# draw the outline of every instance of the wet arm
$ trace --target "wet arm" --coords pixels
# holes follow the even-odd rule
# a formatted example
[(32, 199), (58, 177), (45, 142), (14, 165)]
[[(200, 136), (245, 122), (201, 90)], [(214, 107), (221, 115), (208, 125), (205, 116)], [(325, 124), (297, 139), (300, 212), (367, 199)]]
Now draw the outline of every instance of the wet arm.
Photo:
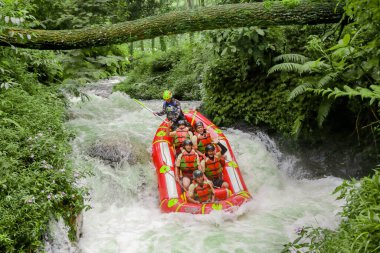
[(192, 183), (189, 187), (189, 189), (187, 197), (188, 201), (192, 203), (199, 204), (200, 204), (200, 202), (195, 200), (194, 199), (194, 192), (195, 188), (193, 184)]
[(165, 114), (166, 112), (166, 106), (164, 102), (162, 110), (158, 112), (155, 113), (160, 116), (161, 116)]
[(175, 174), (176, 180), (179, 180), (180, 175), (180, 171), (179, 169), (182, 156), (182, 154), (179, 154), (179, 155), (175, 163)]
[(201, 162), (201, 169), (203, 173), (205, 170), (205, 160), (204, 158)]
[(202, 168), (200, 162), (199, 156), (197, 153), (196, 156), (198, 166), (198, 170), (201, 170), (202, 172)]
[(215, 189), (214, 191), (213, 183), (210, 181), (207, 182), (210, 184), (210, 185), (212, 193), (212, 197), (211, 202), (215, 202)]

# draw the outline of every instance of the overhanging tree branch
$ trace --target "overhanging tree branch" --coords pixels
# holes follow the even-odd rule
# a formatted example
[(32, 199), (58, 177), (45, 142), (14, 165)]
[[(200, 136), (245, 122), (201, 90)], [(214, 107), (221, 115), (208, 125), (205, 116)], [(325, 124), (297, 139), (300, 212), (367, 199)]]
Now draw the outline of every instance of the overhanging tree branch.
[(71, 49), (122, 43), (154, 38), (160, 36), (207, 30), (253, 26), (295, 25), (336, 23), (341, 19), (343, 12), (342, 6), (330, 1), (322, 2), (309, 2), (305, 1), (294, 7), (284, 5), (282, 2), (273, 2), (268, 8), (261, 2), (245, 4), (236, 4), (212, 6), (189, 11), (183, 11), (173, 12), (132, 21), (124, 22), (106, 26), (102, 26), (71, 30), (42, 30), (15, 28), (5, 28), (3, 34), (0, 35), (0, 46), (7, 46), (12, 45), (17, 47), (39, 49)]

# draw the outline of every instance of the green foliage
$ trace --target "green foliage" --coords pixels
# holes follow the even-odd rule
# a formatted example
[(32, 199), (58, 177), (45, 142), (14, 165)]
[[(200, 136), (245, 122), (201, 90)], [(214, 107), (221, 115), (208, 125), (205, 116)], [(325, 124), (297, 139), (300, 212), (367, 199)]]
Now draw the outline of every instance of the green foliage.
[(166, 8), (171, 1), (131, 0), (116, 1), (112, 0), (92, 0), (94, 1), (78, 0), (75, 1), (71, 0), (53, 1), (47, 0), (34, 0), (30, 1), (35, 8), (31, 12), (34, 17), (41, 21), (41, 25), (43, 28), (54, 29), (59, 29), (80, 28), (100, 24), (109, 24), (129, 20), (134, 20), (145, 16), (149, 16), (154, 14), (162, 9)]
[[(63, 126), (65, 118), (65, 102), (57, 92), (56, 84), (62, 81), (64, 77), (64, 68), (55, 53), (47, 51), (39, 51), (11, 48), (0, 48), (0, 195), (0, 252), (35, 252), (43, 247), (43, 240), (49, 220), (62, 217), (70, 229), (69, 235), (71, 239), (75, 239), (75, 217), (86, 207), (84, 203), (85, 189), (75, 186), (75, 181), (84, 175), (77, 174), (67, 160), (67, 156), (71, 151), (69, 141), (72, 136)], [(0, 29), (8, 24), (24, 26), (32, 26), (37, 24), (29, 13), (36, 7), (25, 1), (4, 1), (5, 5), (0, 10)]]
[(231, 55), (244, 59), (249, 58), (257, 66), (267, 67), (276, 51), (280, 51), (284, 47), (285, 41), (283, 31), (283, 29), (274, 28), (272, 29), (263, 29), (256, 27), (245, 27), (247, 28), (229, 29), (218, 31), (212, 31), (207, 34), (212, 43), (209, 43), (208, 47), (221, 57)]
[(20, 87), (16, 87), (6, 90), (0, 91), (0, 129), (1, 133), (0, 140), (1, 151), (0, 158), (0, 208), (0, 252), (27, 252), (34, 251), (42, 245), (42, 239), (50, 219), (62, 217), (71, 229), (72, 237), (75, 233), (75, 225), (73, 221), (85, 206), (83, 202), (83, 189), (75, 187), (74, 169), (66, 162), (70, 149), (69, 141), (70, 135), (63, 127), (64, 115), (64, 108), (63, 103), (51, 89), (35, 86), (33, 94), (26, 92)]
[(332, 106), (333, 102), (333, 100), (324, 98), (326, 99), (323, 99), (320, 105), (318, 110), (317, 121), (319, 127), (322, 127), (323, 123), (327, 117)]
[(270, 79), (266, 79), (265, 72), (260, 72), (259, 68), (247, 73), (247, 68), (248, 62), (234, 57), (224, 57), (215, 59), (210, 65), (205, 75), (204, 85), (206, 92), (204, 109), (209, 115), (213, 115), (213, 121), (217, 124), (230, 124), (234, 123), (242, 118), (246, 121), (255, 124), (265, 124), (270, 126), (274, 129), (284, 132), (290, 132), (294, 121), (298, 117), (300, 109), (296, 103), (290, 104), (287, 101), (289, 91), (286, 85), (279, 83), (279, 80)]
[[(318, 126), (322, 126), (323, 121), (327, 118), (329, 112), (336, 102), (341, 103), (339, 100), (350, 98), (347, 107), (353, 114), (368, 114), (362, 118), (362, 122), (356, 122), (355, 127), (371, 124), (371, 120), (377, 122), (377, 115), (372, 114), (379, 109), (374, 104), (375, 101), (380, 102), (375, 90), (379, 85), (380, 76), (379, 73), (379, 50), (380, 38), (378, 33), (380, 20), (380, 11), (375, 1), (369, 1), (365, 5), (363, 1), (351, 0), (346, 0), (345, 10), (348, 17), (352, 21), (343, 30), (344, 35), (337, 43), (333, 44), (326, 42), (332, 34), (328, 33), (324, 38), (313, 36), (310, 37), (305, 53), (318, 60), (306, 61), (306, 56), (296, 54), (286, 55), (281, 55), (274, 60), (285, 61), (274, 66), (269, 69), (268, 74), (272, 74), (278, 72), (295, 72), (301, 75), (298, 82), (298, 86), (290, 93), (289, 101), (293, 101), (297, 96), (308, 96), (313, 93), (316, 96), (327, 96), (329, 100), (323, 99), (318, 109), (317, 118)], [(371, 99), (370, 105), (363, 103), (359, 107), (355, 96), (359, 96)], [(373, 7), (371, 9), (367, 4)], [(368, 89), (372, 86), (372, 90)]]
[[(122, 83), (116, 86), (115, 90), (123, 91), (134, 97), (144, 99), (161, 99), (163, 90), (170, 89), (176, 98), (186, 100), (198, 100), (201, 98), (200, 93), (201, 89), (200, 84), (201, 74), (204, 68), (204, 64), (207, 60), (208, 54), (199, 50), (196, 47), (184, 45), (181, 49), (172, 49), (165, 52), (158, 52), (154, 54), (144, 54), (141, 58), (136, 60), (133, 64), (133, 70), (127, 74), (127, 79)], [(191, 68), (188, 66), (195, 66)]]
[(328, 98), (333, 98), (335, 99), (339, 97), (347, 97), (351, 98), (355, 96), (359, 96), (363, 99), (370, 99), (370, 104), (372, 104), (376, 101), (380, 104), (380, 86), (378, 85), (372, 85), (371, 84), (370, 89), (358, 87), (357, 86), (355, 90), (347, 85), (343, 87), (343, 90), (339, 90), (341, 89), (335, 87), (334, 89), (329, 88), (325, 89), (311, 89), (311, 91), (319, 95), (323, 95), (323, 96), (327, 95)]
[(280, 58), (274, 57), (286, 47), (285, 30), (281, 28), (262, 29), (253, 27), (212, 32), (208, 35), (213, 43), (209, 47), (213, 48), (216, 55), (215, 60), (210, 63), (204, 76), (205, 100), (205, 110), (213, 119), (216, 124), (230, 124), (242, 119), (253, 124), (264, 124), (283, 133), (297, 132), (297, 125), (292, 125), (296, 120), (301, 125), (303, 118), (299, 116), (304, 114), (308, 109), (300, 106), (299, 102), (288, 104), (289, 88), (283, 83), (287, 81), (290, 87), (295, 84), (293, 76), (267, 76), (266, 71), (274, 59), (280, 60), (284, 58), (304, 62), (307, 58), (294, 54), (284, 55)]
[(63, 66), (66, 79), (70, 79), (75, 80), (83, 78), (87, 79), (87, 81), (91, 81), (116, 75), (123, 75), (129, 68), (130, 63), (127, 57), (127, 50), (121, 46), (107, 46), (103, 47), (78, 50), (74, 50), (60, 55), (59, 59)]
[(342, 221), (339, 227), (335, 232), (327, 229), (308, 227), (299, 231), (299, 237), (294, 241), (285, 245), (283, 252), (319, 252), (323, 253), (348, 252), (378, 252), (380, 248), (379, 244), (380, 238), (380, 170), (377, 169), (372, 177), (367, 177), (363, 178), (359, 181), (353, 180), (349, 181), (345, 181), (335, 189), (334, 193), (339, 193), (338, 199), (345, 199), (346, 203), (343, 208), (343, 210), (340, 214)]

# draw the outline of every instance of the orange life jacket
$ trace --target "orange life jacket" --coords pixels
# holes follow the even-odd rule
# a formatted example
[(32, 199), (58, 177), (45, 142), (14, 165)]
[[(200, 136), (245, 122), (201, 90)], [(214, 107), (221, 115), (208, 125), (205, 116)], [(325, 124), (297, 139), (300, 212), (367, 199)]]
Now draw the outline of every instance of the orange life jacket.
[(184, 129), (177, 128), (175, 132), (176, 132), (174, 138), (174, 147), (178, 150), (186, 139), (190, 139), (189, 131), (187, 127), (183, 128)]
[(214, 156), (214, 159), (212, 160), (208, 157), (206, 157), (205, 164), (205, 174), (207, 178), (211, 179), (220, 178), (222, 175), (223, 166), (222, 165), (219, 158), (218, 158)]
[(207, 145), (212, 143), (211, 135), (207, 131), (203, 131), (205, 132), (201, 134), (197, 132), (195, 134), (197, 138), (197, 143), (198, 149), (201, 153), (205, 153), (205, 148)]
[(182, 171), (182, 175), (190, 178), (191, 179), (192, 179), (193, 173), (193, 171), (198, 169), (198, 165), (197, 156), (196, 152), (192, 149), (191, 152), (187, 152), (186, 150), (183, 151), (180, 163), (180, 167), (178, 168)]
[(207, 202), (205, 201), (211, 200), (212, 194), (212, 192), (210, 184), (206, 182), (205, 181), (201, 187), (199, 183), (197, 183), (197, 187), (195, 188), (194, 193), (195, 200), (197, 200), (201, 202)]

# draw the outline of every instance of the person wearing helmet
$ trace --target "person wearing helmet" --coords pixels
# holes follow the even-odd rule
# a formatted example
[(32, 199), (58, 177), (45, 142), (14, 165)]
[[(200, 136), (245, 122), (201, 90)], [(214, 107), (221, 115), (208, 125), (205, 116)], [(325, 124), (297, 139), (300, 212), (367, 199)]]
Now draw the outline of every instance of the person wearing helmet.
[(188, 197), (188, 201), (195, 204), (210, 203), (215, 202), (215, 192), (213, 186), (211, 182), (205, 179), (203, 172), (199, 170), (195, 170), (193, 173), (193, 179), (194, 177), (193, 183), (189, 186)]
[(193, 177), (193, 172), (198, 169), (199, 171), (201, 168), (198, 154), (194, 151), (193, 147), (192, 142), (191, 140), (184, 140), (183, 145), (183, 150), (178, 156), (176, 160), (175, 167), (175, 178), (177, 182), (182, 182), (183, 187), (184, 187), (187, 191)]
[(216, 151), (214, 145), (210, 144), (205, 147), (205, 152), (206, 157), (201, 163), (202, 170), (203, 170), (207, 178), (212, 181), (213, 185), (219, 188), (228, 188), (229, 186), (227, 182), (223, 180), (223, 168), (225, 164), (225, 161), (223, 157), (220, 152), (215, 153)]
[(198, 154), (204, 158), (205, 158), (205, 147), (210, 144), (216, 144), (219, 146), (218, 149), (221, 149), (222, 156), (226, 153), (227, 149), (224, 145), (220, 143), (217, 137), (212, 139), (211, 135), (208, 130), (205, 129), (203, 123), (199, 121), (195, 123), (195, 130), (193, 138), (192, 137), (193, 144)]
[(169, 121), (173, 122), (173, 129), (177, 128), (179, 119), (180, 120), (185, 120), (185, 117), (182, 111), (180, 102), (177, 99), (173, 98), (172, 92), (168, 90), (165, 90), (163, 94), (163, 99), (165, 100), (163, 104), (163, 108), (162, 110), (158, 112), (154, 112), (154, 115), (158, 115), (161, 116), (165, 114), (169, 120)]
[(174, 131), (170, 132), (170, 129), (173, 124), (174, 123), (170, 122), (168, 124), (167, 131), (167, 135), (171, 137), (173, 137), (173, 144), (175, 148), (177, 156), (183, 150), (182, 145), (185, 140), (191, 140), (192, 136), (193, 138), (193, 134), (190, 130), (189, 127), (186, 126), (185, 120), (182, 120), (182, 119), (178, 121), (178, 126)]

